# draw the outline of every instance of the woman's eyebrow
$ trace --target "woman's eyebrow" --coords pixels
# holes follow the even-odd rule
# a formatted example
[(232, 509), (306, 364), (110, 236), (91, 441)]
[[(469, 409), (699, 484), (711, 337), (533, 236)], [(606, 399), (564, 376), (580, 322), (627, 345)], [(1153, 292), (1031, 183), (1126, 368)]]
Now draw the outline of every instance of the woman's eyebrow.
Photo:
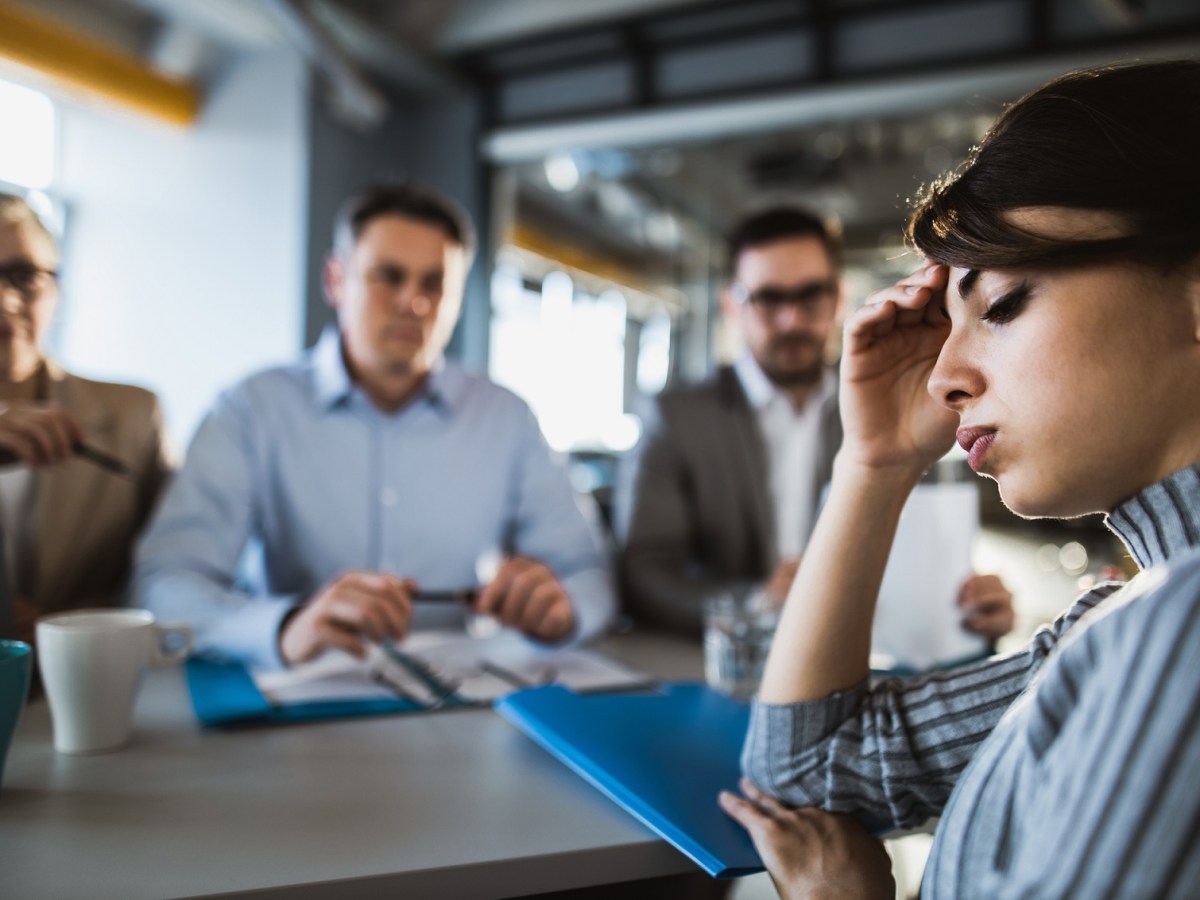
[(965, 300), (968, 294), (973, 290), (980, 275), (980, 270), (976, 269), (969, 269), (959, 281), (957, 286), (960, 297)]

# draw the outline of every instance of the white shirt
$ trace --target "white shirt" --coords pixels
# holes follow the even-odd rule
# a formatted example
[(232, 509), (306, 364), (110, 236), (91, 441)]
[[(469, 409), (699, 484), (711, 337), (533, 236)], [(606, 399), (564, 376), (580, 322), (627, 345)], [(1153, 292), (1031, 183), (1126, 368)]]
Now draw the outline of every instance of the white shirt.
[(757, 418), (766, 445), (769, 467), (769, 489), (774, 502), (777, 547), (779, 559), (797, 558), (803, 550), (811, 530), (815, 503), (814, 468), (820, 449), (820, 410), (837, 386), (830, 370), (824, 372), (820, 383), (799, 412), (795, 411), (788, 395), (772, 383), (752, 356), (746, 354), (736, 361), (734, 369)]

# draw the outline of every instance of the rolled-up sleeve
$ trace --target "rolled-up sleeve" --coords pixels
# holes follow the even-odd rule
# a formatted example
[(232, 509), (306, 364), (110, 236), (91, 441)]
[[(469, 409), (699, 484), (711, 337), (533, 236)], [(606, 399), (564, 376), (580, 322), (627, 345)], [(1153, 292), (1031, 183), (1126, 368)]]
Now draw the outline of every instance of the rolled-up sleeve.
[(1052, 625), (1040, 630), (1023, 650), (970, 665), (908, 679), (885, 679), (870, 685), (866, 682), (817, 700), (787, 704), (755, 703), (741, 762), (747, 779), (792, 806), (818, 806), (833, 812), (852, 813), (877, 830), (917, 827), (942, 811), (960, 774), (1009, 706), (1026, 687), (1062, 634), (1114, 587), (1086, 595)]

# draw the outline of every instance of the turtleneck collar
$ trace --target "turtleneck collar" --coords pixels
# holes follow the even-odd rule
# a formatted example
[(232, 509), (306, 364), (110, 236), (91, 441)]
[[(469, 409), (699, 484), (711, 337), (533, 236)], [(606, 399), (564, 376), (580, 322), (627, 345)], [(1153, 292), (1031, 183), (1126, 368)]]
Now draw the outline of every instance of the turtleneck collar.
[(1121, 505), (1106, 517), (1106, 524), (1123, 542), (1142, 569), (1167, 562), (1171, 557), (1200, 546), (1200, 465), (1183, 469), (1148, 487)]

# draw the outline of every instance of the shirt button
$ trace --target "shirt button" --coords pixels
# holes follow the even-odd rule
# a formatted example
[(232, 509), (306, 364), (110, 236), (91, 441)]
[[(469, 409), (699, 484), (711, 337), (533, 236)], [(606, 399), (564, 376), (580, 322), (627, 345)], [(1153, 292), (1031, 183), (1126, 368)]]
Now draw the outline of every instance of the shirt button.
[(383, 506), (388, 507), (393, 507), (397, 505), (399, 497), (397, 491), (389, 487), (382, 489), (380, 496), (380, 501)]

